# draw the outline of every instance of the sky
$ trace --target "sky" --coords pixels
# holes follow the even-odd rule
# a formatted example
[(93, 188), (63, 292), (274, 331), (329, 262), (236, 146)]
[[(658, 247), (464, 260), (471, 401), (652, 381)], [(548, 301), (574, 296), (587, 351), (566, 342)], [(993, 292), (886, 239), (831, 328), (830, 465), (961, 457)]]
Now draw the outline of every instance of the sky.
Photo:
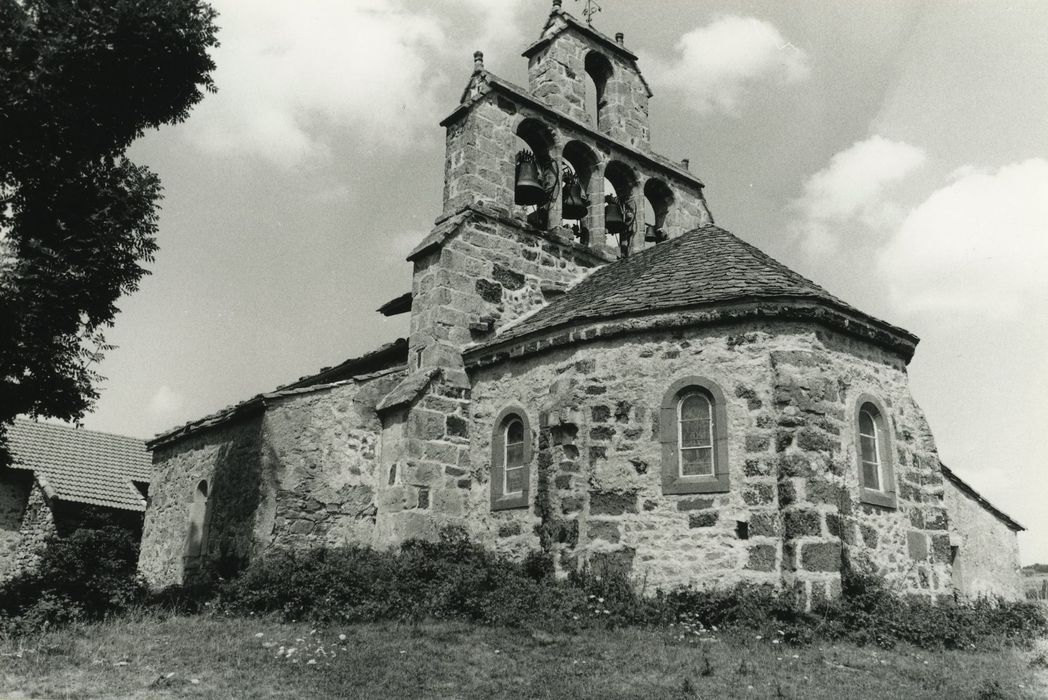
[[(654, 150), (672, 159), (690, 158), (717, 222), (865, 311), (911, 330), (923, 339), (909, 368), (913, 393), (933, 426), (942, 460), (992, 502), (1030, 530), (1020, 536), (1023, 563), (1048, 562), (1048, 462), (1041, 444), (1048, 429), (1048, 139), (1048, 3), (955, 0), (774, 1), (604, 0), (593, 25), (610, 36), (620, 30), (652, 86), (651, 123)], [(519, 53), (538, 37), (550, 5), (544, 0), (299, 0), (295, 2), (218, 0), (217, 94), (206, 97), (185, 123), (151, 132), (134, 144), (130, 156), (160, 174), (165, 190), (156, 260), (138, 292), (124, 300), (108, 339), (117, 345), (99, 368), (108, 379), (85, 428), (146, 437), (407, 335), (407, 315), (386, 319), (373, 310), (411, 288), (408, 251), (428, 232), (441, 207), (444, 134), (437, 122), (452, 111), (472, 69), (472, 52), (481, 48), (489, 71), (526, 85), (526, 61)], [(564, 0), (564, 8), (580, 17), (582, 3)]]

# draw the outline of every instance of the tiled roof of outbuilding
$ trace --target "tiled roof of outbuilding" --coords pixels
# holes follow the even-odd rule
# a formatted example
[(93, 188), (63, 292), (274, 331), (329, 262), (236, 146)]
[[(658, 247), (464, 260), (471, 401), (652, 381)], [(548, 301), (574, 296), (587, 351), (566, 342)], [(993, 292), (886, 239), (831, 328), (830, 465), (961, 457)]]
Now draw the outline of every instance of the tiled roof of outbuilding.
[(709, 224), (598, 269), (562, 296), (474, 349), (470, 353), (536, 333), (598, 320), (683, 308), (768, 299), (801, 299), (819, 302), (854, 315), (891, 332), (917, 340), (908, 332), (860, 312), (801, 275), (729, 232)]
[(132, 481), (150, 482), (152, 478), (152, 462), (143, 440), (134, 438), (52, 424), (16, 419), (7, 432), (13, 468), (33, 471), (36, 478), (50, 495), (61, 500), (127, 510), (145, 511), (146, 502)]

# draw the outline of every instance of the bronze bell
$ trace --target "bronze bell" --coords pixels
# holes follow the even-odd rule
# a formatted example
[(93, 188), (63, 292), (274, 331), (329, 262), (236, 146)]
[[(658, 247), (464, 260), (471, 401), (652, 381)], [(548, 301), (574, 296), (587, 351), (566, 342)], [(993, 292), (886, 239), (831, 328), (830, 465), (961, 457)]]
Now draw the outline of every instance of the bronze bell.
[(542, 185), (538, 165), (530, 152), (521, 151), (517, 157), (515, 181), (514, 202), (519, 205), (537, 205), (545, 203), (548, 198), (546, 191)]
[(612, 196), (607, 196), (605, 207), (605, 227), (608, 233), (615, 234), (623, 234), (626, 230), (626, 222), (623, 214), (623, 210), (617, 199)]
[(646, 224), (646, 230), (644, 240), (649, 243), (657, 243), (665, 240), (665, 233), (656, 224)]
[(565, 178), (565, 184), (562, 190), (562, 216), (566, 219), (578, 220), (582, 219), (586, 216), (588, 209), (588, 200), (583, 191), (581, 182), (574, 178), (570, 179)]

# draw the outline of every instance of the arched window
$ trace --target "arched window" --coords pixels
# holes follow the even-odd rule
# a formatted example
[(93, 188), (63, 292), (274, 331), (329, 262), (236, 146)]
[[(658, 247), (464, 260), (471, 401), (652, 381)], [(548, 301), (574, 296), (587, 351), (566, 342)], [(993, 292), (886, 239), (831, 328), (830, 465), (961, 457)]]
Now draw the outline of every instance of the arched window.
[(503, 410), (496, 419), (493, 432), (492, 441), (491, 500), (492, 510), (527, 508), (530, 480), (530, 466), (532, 455), (531, 432), (526, 413), (518, 407), (510, 407)]
[(713, 447), (713, 425), (712, 404), (704, 392), (697, 390), (692, 390), (682, 396), (678, 403), (677, 412), (678, 438), (678, 471), (680, 477), (699, 476), (710, 476), (714, 474), (715, 458)]
[(618, 247), (621, 257), (625, 257), (629, 254), (636, 229), (636, 207), (635, 195), (638, 188), (636, 175), (630, 167), (619, 161), (609, 161), (605, 168), (604, 175), (604, 193), (605, 197), (604, 216), (604, 224), (607, 246)]
[(879, 401), (870, 396), (862, 396), (857, 403), (856, 419), (856, 454), (858, 473), (863, 502), (889, 507), (896, 507), (896, 498), (892, 465), (891, 438), (885, 412)]
[(595, 199), (599, 199), (599, 194), (594, 195), (594, 187), (600, 184), (593, 175), (597, 168), (597, 158), (589, 147), (574, 139), (565, 144), (562, 155), (562, 224), (570, 228), (585, 246), (590, 244), (589, 230), (593, 224), (592, 219), (597, 207), (591, 206)]
[(185, 569), (191, 569), (197, 566), (202, 556), (206, 555), (208, 542), (208, 531), (210, 523), (210, 510), (208, 506), (208, 484), (207, 480), (201, 480), (194, 491), (189, 512), (189, 519), (185, 550)]
[(503, 493), (507, 495), (520, 494), (524, 488), (523, 472), (526, 468), (524, 457), (525, 440), (523, 422), (519, 417), (513, 415), (504, 425)]
[(528, 118), (521, 121), (516, 130), (517, 152), (514, 161), (514, 204), (520, 207), (518, 211), (530, 223), (539, 228), (545, 229), (560, 223), (550, 220), (551, 204), (558, 188), (560, 174), (554, 158), (556, 142), (552, 131), (538, 119)]
[(644, 241), (649, 244), (655, 244), (664, 240), (668, 237), (665, 229), (666, 219), (673, 201), (673, 194), (669, 187), (662, 181), (651, 177), (644, 184), (645, 214)]
[(725, 395), (716, 384), (706, 378), (691, 376), (675, 381), (663, 397), (660, 415), (660, 435), (662, 446), (662, 476), (664, 493), (671, 494), (723, 492), (729, 490), (729, 473), (727, 439), (727, 416)]
[(604, 113), (607, 103), (605, 96), (606, 85), (613, 72), (611, 62), (602, 54), (596, 51), (591, 51), (586, 55), (584, 63), (585, 70), (589, 79), (586, 86), (586, 103), (587, 115), (591, 124), (599, 129), (604, 125), (605, 120)]

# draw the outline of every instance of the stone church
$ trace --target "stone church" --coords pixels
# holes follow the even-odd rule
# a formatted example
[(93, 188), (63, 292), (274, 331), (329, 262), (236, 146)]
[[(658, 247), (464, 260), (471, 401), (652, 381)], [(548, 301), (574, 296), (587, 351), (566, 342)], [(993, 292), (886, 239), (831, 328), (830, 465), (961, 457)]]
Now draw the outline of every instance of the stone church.
[(486, 71), (480, 52), (459, 104), (447, 118), (443, 212), (407, 258), (413, 267), (412, 290), (378, 310), (387, 315), (410, 313), (410, 336), (157, 436), (149, 444), (156, 469), (144, 526), (140, 570), (154, 586), (176, 583), (208, 567), (249, 560), (272, 548), (358, 545), (388, 547), (460, 524), (479, 542), (514, 557), (538, 548), (550, 553), (561, 572), (587, 566), (621, 566), (650, 589), (752, 582), (784, 587), (810, 602), (838, 594), (845, 563), (879, 573), (901, 592), (925, 595), (1020, 595), (1016, 524), (940, 463), (930, 428), (908, 389), (907, 366), (919, 341), (912, 333), (856, 309), (713, 222), (700, 179), (688, 166), (651, 152), (648, 115), (652, 93), (621, 33), (611, 38), (569, 15), (556, 0), (538, 41), (527, 47), (528, 86), (516, 86)]

